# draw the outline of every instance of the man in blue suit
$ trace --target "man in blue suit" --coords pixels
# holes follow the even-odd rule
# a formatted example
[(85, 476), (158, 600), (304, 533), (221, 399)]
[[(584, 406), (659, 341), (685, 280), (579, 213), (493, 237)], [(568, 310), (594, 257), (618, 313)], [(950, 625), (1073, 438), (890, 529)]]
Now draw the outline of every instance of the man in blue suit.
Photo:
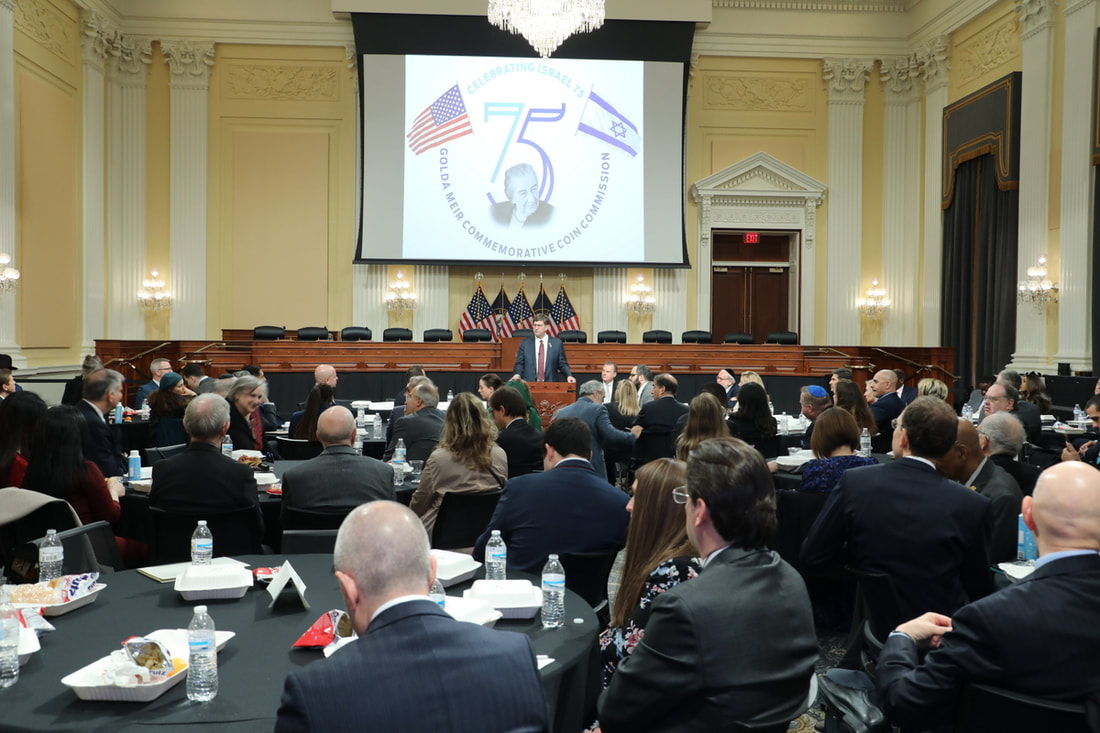
[(585, 422), (578, 418), (559, 418), (545, 431), (545, 471), (515, 478), (508, 481), (487, 528), (477, 540), (472, 557), (479, 561), (484, 561), (484, 549), (493, 529), (499, 530), (508, 548), (507, 569), (538, 574), (551, 553), (602, 552), (621, 548), (625, 543), (629, 517), (626, 506), (629, 497), (609, 484), (601, 467), (590, 464), (591, 434)]
[[(534, 336), (531, 340), (524, 339), (518, 351), (511, 380), (522, 380), (527, 382), (544, 381), (560, 381), (559, 374), (569, 383), (576, 383), (566, 360), (563, 344), (560, 340), (547, 334), (549, 316), (543, 312), (534, 316), (532, 327)], [(540, 363), (539, 354), (543, 357)]]
[(581, 385), (579, 389), (577, 402), (558, 410), (556, 419), (574, 417), (583, 420), (588, 426), (592, 435), (590, 461), (598, 472), (604, 465), (604, 448), (613, 453), (632, 452), (635, 442), (635, 437), (633, 433), (615, 428), (611, 423), (603, 400), (605, 392), (602, 383), (597, 380), (590, 380)]
[(457, 621), (426, 596), (437, 572), (422, 523), (408, 508), (394, 502), (376, 501), (356, 508), (341, 525), (332, 557), (349, 616), (359, 638), (328, 660), (319, 660), (287, 676), (275, 730), (279, 733), (365, 729), (383, 731), (506, 731), (512, 733), (532, 733), (547, 730), (546, 704), (532, 647), (526, 636)]

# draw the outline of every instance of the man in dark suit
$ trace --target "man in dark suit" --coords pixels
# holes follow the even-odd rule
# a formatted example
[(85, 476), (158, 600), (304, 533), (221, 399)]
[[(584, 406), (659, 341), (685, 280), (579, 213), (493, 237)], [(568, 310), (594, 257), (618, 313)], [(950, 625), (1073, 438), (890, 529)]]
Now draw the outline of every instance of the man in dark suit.
[(88, 426), (88, 440), (84, 451), (86, 459), (96, 464), (105, 477), (126, 475), (127, 464), (120, 448), (114, 428), (106, 422), (106, 417), (123, 400), (123, 374), (113, 370), (99, 369), (90, 374), (84, 384), (83, 398), (76, 406), (82, 413)]
[(533, 649), (524, 635), (457, 621), (426, 596), (437, 572), (422, 523), (408, 508), (392, 502), (373, 502), (354, 510), (338, 531), (333, 560), (349, 617), (359, 638), (328, 660), (318, 660), (286, 677), (275, 733), (324, 732), (366, 728), (379, 731), (488, 731), (514, 733), (535, 733), (547, 730), (546, 705)]
[(499, 430), (496, 441), (505, 452), (508, 460), (508, 479), (543, 470), (543, 436), (541, 432), (529, 424), (526, 419), (527, 409), (522, 395), (512, 387), (502, 386), (494, 391), (489, 400), (489, 406), (494, 422)]
[(424, 378), (419, 378), (426, 380), (415, 385), (407, 395), (404, 416), (397, 421), (384, 455), (384, 460), (388, 461), (392, 458), (398, 439), (404, 439), (407, 461), (416, 460), (427, 460), (438, 442), (443, 425), (444, 413), (437, 408), (439, 400), (437, 388)]
[(818, 416), (832, 406), (832, 399), (827, 391), (819, 385), (806, 385), (801, 388), (800, 395), (800, 404), (801, 414), (811, 421), (803, 434), (802, 445), (803, 449), (809, 449), (811, 444), (813, 430)]
[(877, 434), (872, 441), (873, 450), (877, 453), (886, 453), (891, 449), (893, 429), (892, 421), (900, 415), (905, 406), (901, 399), (896, 393), (897, 387), (897, 374), (892, 370), (878, 370), (869, 383), (870, 390), (876, 396), (876, 400), (870, 407), (878, 429)]
[(678, 381), (670, 374), (664, 373), (659, 375), (654, 379), (652, 392), (653, 400), (642, 406), (636, 421), (636, 426), (641, 427), (644, 431), (657, 432), (672, 432), (681, 416), (687, 412), (689, 406), (680, 402), (675, 398), (678, 388)]
[[(1100, 473), (1079, 463), (1065, 463), (1044, 470), (1031, 497), (1023, 499), (1023, 520), (1035, 534), (1039, 555), (1033, 574), (999, 592), (958, 609), (951, 617), (931, 612), (900, 625), (888, 639), (877, 664), (877, 685), (889, 720), (910, 730), (950, 724), (962, 690), (967, 683), (987, 684), (1050, 700), (1080, 701), (1100, 688), (1100, 637), (1094, 620), (1100, 597)], [(921, 662), (919, 652), (931, 649)]]
[(630, 370), (629, 381), (634, 384), (638, 391), (639, 405), (642, 407), (654, 399), (652, 392), (654, 386), (652, 381), (653, 377), (652, 372), (647, 365), (637, 365)]
[(955, 480), (989, 499), (993, 518), (993, 529), (988, 551), (990, 563), (1009, 562), (1016, 559), (1018, 528), (1018, 520), (1023, 496), (1015, 480), (986, 456), (982, 450), (978, 431), (971, 422), (960, 418), (958, 422), (958, 431), (955, 444), (939, 463), (940, 471), (946, 476)]
[(984, 409), (984, 417), (988, 417), (997, 412), (1008, 412), (1016, 415), (1024, 427), (1026, 437), (1029, 442), (1037, 442), (1041, 433), (1041, 418), (1038, 406), (1028, 402), (1019, 400), (1019, 391), (1007, 381), (998, 380), (986, 390)]
[(207, 375), (200, 364), (194, 363), (189, 363), (181, 369), (180, 374), (187, 387), (197, 394), (213, 392), (216, 381)]
[(785, 725), (806, 710), (813, 701), (809, 697), (818, 652), (811, 607), (805, 585), (796, 571), (765, 545), (776, 525), (773, 480), (760, 454), (739, 439), (723, 438), (704, 441), (688, 457), (687, 484), (674, 498), (685, 503), (686, 532), (705, 563), (698, 577), (659, 594), (653, 602), (643, 638), (619, 667), (598, 702), (599, 720), (604, 733), (652, 731), (679, 733), (740, 729), (738, 725), (767, 728)]
[(616, 390), (619, 384), (624, 380), (618, 379), (617, 364), (611, 360), (604, 363), (601, 372), (601, 383), (604, 388), (604, 393), (603, 404), (608, 404), (614, 399)]
[(969, 601), (985, 596), (992, 588), (986, 549), (992, 521), (989, 500), (937, 473), (934, 462), (943, 457), (955, 442), (958, 418), (945, 401), (925, 395), (916, 400), (900, 415), (892, 443), (896, 460), (891, 463), (848, 470), (843, 475), (810, 530), (800, 553), (803, 572), (831, 571), (846, 565), (890, 576), (899, 598), (902, 616), (908, 618), (929, 609), (950, 614)]
[(149, 497), (150, 505), (170, 512), (189, 513), (210, 512), (223, 513), (254, 506), (256, 535), (261, 536), (263, 523), (258, 504), (258, 491), (253, 468), (221, 454), (221, 443), (229, 427), (229, 404), (217, 394), (202, 394), (192, 399), (184, 413), (184, 427), (191, 439), (184, 452), (154, 464), (152, 486)]
[(386, 429), (386, 442), (388, 446), (391, 442), (395, 425), (405, 414), (406, 399), (413, 389), (418, 385), (422, 383), (435, 386), (431, 379), (422, 374), (408, 377), (406, 384), (401, 393), (401, 399), (399, 404), (395, 399), (395, 405), (391, 412), (390, 416)]
[[(534, 316), (532, 324), (533, 339), (525, 339), (520, 343), (515, 362), (511, 381), (522, 380), (527, 382), (544, 381), (559, 381), (558, 374), (570, 383), (575, 383), (575, 378), (571, 374), (562, 342), (548, 333), (549, 314), (541, 313)], [(542, 357), (541, 363), (539, 357), (540, 353)]]
[(170, 360), (163, 358), (157, 358), (152, 361), (150, 365), (152, 373), (152, 379), (141, 386), (137, 393), (133, 407), (139, 409), (142, 405), (155, 390), (159, 389), (160, 380), (163, 375), (173, 371)]
[(1018, 418), (1010, 413), (997, 413), (984, 420), (978, 429), (982, 450), (994, 464), (1003, 469), (1015, 479), (1023, 495), (1027, 496), (1031, 495), (1041, 470), (1039, 467), (1017, 460), (1024, 440), (1024, 429)]
[(736, 374), (732, 369), (724, 368), (718, 371), (716, 382), (721, 385), (726, 394), (725, 398), (727, 409), (732, 408), (736, 405), (737, 395), (739, 391), (739, 386)]
[(591, 435), (587, 425), (579, 418), (560, 418), (545, 431), (544, 472), (517, 477), (508, 481), (487, 528), (476, 541), (472, 557), (483, 562), (485, 546), (493, 529), (500, 530), (508, 550), (507, 569), (539, 574), (550, 553), (598, 552), (615, 550), (624, 546), (629, 517), (626, 507), (628, 496), (607, 483), (602, 467), (596, 468), (590, 463)]
[(635, 434), (615, 428), (611, 423), (603, 399), (604, 394), (601, 381), (591, 380), (581, 385), (576, 403), (560, 408), (557, 412), (556, 419), (572, 417), (581, 419), (588, 425), (592, 438), (590, 460), (598, 472), (605, 466), (604, 451), (611, 453), (628, 452), (633, 449), (635, 442)]
[(355, 418), (346, 407), (334, 406), (324, 411), (318, 418), (316, 438), (325, 447), (321, 454), (286, 471), (282, 479), (283, 491), (281, 509), (284, 520), (287, 508), (314, 511), (329, 511), (350, 510), (358, 505), (375, 500), (394, 500), (393, 467), (376, 459), (363, 455), (353, 448), (356, 431)]
[(907, 376), (903, 370), (894, 368), (894, 372), (897, 377), (897, 386), (896, 393), (904, 405), (908, 405), (919, 395), (917, 387), (905, 385), (904, 382)]

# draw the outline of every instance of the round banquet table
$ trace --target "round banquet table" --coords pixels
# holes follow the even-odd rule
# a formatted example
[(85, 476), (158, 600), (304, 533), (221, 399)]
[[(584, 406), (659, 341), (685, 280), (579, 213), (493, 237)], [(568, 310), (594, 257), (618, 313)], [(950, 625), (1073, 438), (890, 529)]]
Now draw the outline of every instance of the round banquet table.
[[(166, 731), (165, 726), (183, 726), (174, 730), (272, 731), (287, 673), (313, 663), (325, 663), (322, 651), (315, 649), (293, 649), (291, 645), (324, 611), (343, 608), (343, 600), (333, 573), (331, 554), (249, 556), (238, 558), (254, 567), (277, 566), (288, 558), (307, 586), (306, 597), (313, 608), (304, 609), (293, 590), (284, 590), (273, 608), (263, 586), (255, 585), (242, 599), (205, 601), (218, 629), (236, 632), (218, 656), (220, 690), (214, 702), (199, 704), (187, 701), (185, 679), (150, 703), (82, 702), (60, 679), (118, 648), (123, 639), (165, 628), (187, 628), (197, 602), (185, 602), (170, 583), (161, 584), (135, 571), (106, 574), (100, 578), (107, 586), (92, 604), (49, 620), (57, 629), (41, 638), (41, 650), (31, 655), (15, 686), (0, 690), (0, 730), (33, 732), (92, 731)], [(599, 691), (598, 658), (595, 641), (599, 626), (593, 611), (576, 593), (566, 591), (566, 627), (556, 630), (542, 630), (537, 612), (533, 619), (498, 621), (496, 628), (528, 634), (537, 655), (550, 655), (555, 661), (540, 671), (553, 719), (551, 730), (572, 733), (584, 729), (584, 708)], [(459, 595), (472, 581), (447, 588), (448, 595)]]

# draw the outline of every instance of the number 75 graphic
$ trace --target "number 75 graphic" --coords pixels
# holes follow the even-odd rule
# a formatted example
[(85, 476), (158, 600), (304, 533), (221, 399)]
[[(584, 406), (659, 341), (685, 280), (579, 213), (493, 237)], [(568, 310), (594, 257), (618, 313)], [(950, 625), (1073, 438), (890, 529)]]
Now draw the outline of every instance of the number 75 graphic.
[[(543, 148), (533, 140), (528, 138), (528, 126), (534, 123), (553, 123), (564, 119), (566, 108), (564, 101), (559, 108), (529, 108), (524, 115), (525, 103), (487, 102), (484, 106), (484, 118), (487, 123), (492, 117), (511, 118), (512, 122), (489, 182), (496, 183), (509, 149), (513, 143), (530, 146), (538, 153), (542, 166), (539, 193), (540, 200), (550, 201), (554, 186), (554, 169), (549, 156)], [(490, 192), (489, 199), (495, 203), (493, 196)], [(520, 132), (516, 136), (517, 126)]]

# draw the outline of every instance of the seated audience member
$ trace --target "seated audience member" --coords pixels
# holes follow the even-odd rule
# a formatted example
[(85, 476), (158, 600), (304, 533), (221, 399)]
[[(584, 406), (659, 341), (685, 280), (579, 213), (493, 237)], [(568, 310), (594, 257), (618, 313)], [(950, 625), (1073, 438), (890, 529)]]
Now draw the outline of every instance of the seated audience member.
[(763, 454), (772, 456), (777, 455), (779, 446), (777, 438), (777, 424), (769, 407), (767, 394), (762, 385), (755, 382), (743, 382), (739, 392), (737, 409), (728, 420), (731, 436), (741, 439), (755, 447)]
[(316, 422), (315, 439), (324, 446), (321, 454), (287, 470), (282, 477), (282, 515), (285, 521), (287, 508), (319, 512), (340, 512), (374, 500), (394, 500), (393, 467), (374, 458), (362, 455), (353, 448), (356, 429), (355, 418), (348, 409), (342, 406), (334, 406), (325, 410)]
[(197, 394), (213, 392), (216, 380), (206, 375), (202, 365), (195, 363), (189, 363), (180, 370), (180, 375), (188, 389)]
[(39, 423), (44, 417), (47, 410), (45, 403), (35, 392), (23, 391), (0, 403), (0, 488), (21, 486), (29, 462), (32, 438)]
[(123, 375), (117, 371), (104, 369), (93, 372), (85, 383), (83, 397), (77, 408), (83, 415), (88, 425), (88, 440), (84, 450), (85, 457), (95, 463), (105, 477), (127, 475), (127, 462), (123, 456), (114, 430), (107, 424), (106, 415), (112, 413), (123, 397)]
[(749, 383), (754, 383), (760, 385), (763, 389), (765, 386), (761, 377), (756, 371), (748, 371), (742, 372), (739, 382), (739, 389)]
[(493, 393), (498, 389), (503, 386), (503, 382), (497, 374), (491, 373), (486, 373), (479, 378), (477, 392), (482, 400), (488, 401)]
[(988, 499), (937, 473), (934, 462), (943, 458), (955, 442), (958, 418), (944, 401), (928, 396), (916, 398), (899, 417), (893, 440), (894, 462), (845, 471), (813, 525), (801, 549), (801, 570), (806, 573), (831, 572), (846, 565), (890, 576), (899, 599), (901, 613), (907, 618), (928, 609), (950, 614), (969, 601), (985, 596), (991, 589), (987, 548), (992, 522)]
[(386, 432), (386, 443), (389, 444), (392, 439), (393, 431), (394, 427), (399, 419), (405, 415), (405, 406), (407, 397), (414, 388), (421, 384), (426, 384), (435, 386), (431, 379), (421, 374), (416, 376), (410, 377), (404, 389), (401, 404), (395, 406), (391, 412), (387, 425)]
[(651, 433), (672, 433), (680, 417), (688, 412), (688, 406), (676, 400), (676, 393), (678, 389), (678, 381), (670, 374), (664, 373), (659, 375), (654, 379), (652, 393), (652, 401), (641, 406), (635, 425)]
[(180, 374), (169, 372), (161, 377), (160, 387), (149, 395), (148, 400), (153, 433), (152, 438), (153, 446), (163, 446), (180, 445), (187, 442), (187, 436), (182, 423), (186, 407), (195, 394), (186, 385)]
[(639, 405), (643, 406), (652, 400), (653, 378), (652, 371), (647, 365), (639, 364), (632, 368), (630, 373), (628, 379), (636, 388), (638, 396)]
[(276, 405), (269, 398), (269, 385), (264, 372), (260, 366), (253, 364), (245, 364), (235, 376), (252, 376), (259, 380), (262, 388), (262, 397), (259, 408), (263, 431), (276, 431), (282, 426), (282, 420), (278, 414)]
[(918, 387), (904, 385), (907, 376), (903, 370), (894, 368), (894, 372), (897, 377), (897, 388), (896, 393), (905, 405), (909, 404), (914, 399), (919, 395)]
[(735, 372), (731, 369), (727, 368), (723, 368), (717, 373), (716, 383), (721, 386), (725, 394), (725, 405), (726, 409), (735, 407), (739, 386)]
[(508, 479), (542, 470), (543, 446), (542, 433), (531, 426), (526, 419), (526, 408), (521, 395), (514, 388), (501, 386), (489, 399), (489, 407), (494, 422), (498, 429), (496, 441), (506, 454), (508, 469)]
[(12, 369), (0, 368), (0, 402), (17, 392), (17, 386)]
[[(726, 393), (717, 382), (705, 382), (699, 388), (697, 396), (703, 394), (711, 394), (723, 405), (727, 405)], [(689, 417), (689, 412), (684, 412), (677, 420), (673, 433), (674, 439), (679, 437), (686, 425)], [(731, 412), (730, 408), (724, 408), (724, 414), (728, 416)], [(710, 437), (726, 437), (724, 435)]]
[(682, 489), (686, 481), (686, 464), (670, 458), (660, 458), (641, 467), (636, 474), (632, 497), (626, 507), (630, 517), (621, 580), (610, 625), (600, 635), (603, 687), (607, 685), (621, 661), (630, 654), (642, 638), (655, 598), (680, 583), (695, 578), (701, 567), (700, 560), (686, 533), (684, 519), (673, 495), (673, 490)]
[(1034, 532), (1039, 554), (1033, 574), (992, 595), (962, 607), (948, 615), (931, 612), (900, 625), (888, 639), (877, 663), (877, 684), (885, 713), (891, 723), (913, 730), (950, 725), (966, 684), (986, 684), (1049, 700), (1080, 703), (1100, 689), (1100, 634), (1096, 632), (1095, 613), (1100, 597), (1100, 474), (1073, 463), (1053, 466), (1042, 473), (1032, 496), (1022, 500), (1023, 521)]
[(730, 432), (725, 419), (726, 407), (710, 393), (701, 393), (691, 400), (683, 430), (676, 439), (677, 458), (681, 461), (686, 461), (689, 454), (696, 446), (708, 439), (729, 436)]
[(873, 457), (858, 456), (860, 434), (854, 418), (841, 408), (828, 408), (818, 418), (811, 445), (815, 458), (804, 465), (802, 471), (803, 479), (799, 487), (801, 491), (832, 492), (843, 473), (850, 469), (878, 464)]
[[(1082, 461), (1100, 469), (1100, 442), (1093, 440), (1089, 440), (1077, 447), (1067, 441), (1061, 456), (1061, 461)], [(1091, 420), (1094, 431), (1100, 427), (1100, 393), (1089, 399), (1085, 407), (1086, 415)]]
[(332, 562), (357, 639), (328, 660), (319, 660), (287, 676), (275, 728), (276, 733), (329, 732), (367, 727), (380, 731), (503, 731), (527, 733), (548, 730), (546, 702), (533, 650), (527, 636), (455, 620), (426, 596), (436, 575), (436, 560), (429, 553), (429, 542), (421, 523), (409, 509), (393, 502), (373, 502), (354, 510), (344, 521), (337, 536)]
[(1051, 399), (1047, 393), (1044, 378), (1037, 373), (1031, 372), (1024, 377), (1023, 388), (1021, 391), (1021, 398), (1030, 403), (1035, 404), (1038, 408), (1040, 415), (1049, 413), (1051, 411), (1052, 403)]
[(1024, 426), (1026, 439), (1030, 442), (1037, 440), (1041, 430), (1041, 422), (1036, 406), (1029, 403), (1023, 403), (1036, 410), (1034, 417), (1034, 425), (1029, 425), (1026, 416), (1017, 410), (1020, 403), (1018, 390), (1007, 382), (998, 380), (987, 389), (981, 421), (998, 412), (1005, 412), (1015, 414)]
[(876, 433), (878, 428), (873, 415), (857, 384), (851, 380), (841, 379), (834, 387), (835, 401), (837, 407), (846, 411), (853, 416), (860, 431), (867, 428), (872, 438)]
[(424, 465), (419, 485), (413, 494), (409, 506), (421, 519), (430, 538), (444, 495), (449, 492), (468, 493), (487, 493), (503, 490), (508, 474), (508, 459), (506, 453), (494, 440), (492, 424), (485, 409), (472, 393), (465, 392), (457, 394), (446, 411), (438, 445), (431, 453)]
[(971, 407), (972, 414), (979, 416), (979, 420), (984, 417), (984, 402), (986, 391), (996, 380), (996, 376), (985, 376), (979, 383), (977, 387), (972, 390), (968, 398), (967, 404)]
[(527, 419), (530, 425), (540, 431), (544, 430), (541, 417), (535, 407), (529, 390), (525, 382), (521, 380), (510, 380), (504, 385), (516, 389), (524, 400), (527, 410)]
[(264, 447), (263, 440), (263, 427), (259, 408), (263, 398), (263, 390), (258, 379), (251, 376), (243, 376), (236, 379), (226, 398), (231, 408), (230, 427), (228, 432), (235, 450), (249, 450), (262, 451)]
[(151, 393), (158, 388), (163, 375), (173, 372), (170, 360), (163, 358), (157, 358), (152, 361), (150, 365), (152, 373), (152, 379), (144, 384), (138, 389), (133, 406), (136, 409), (141, 408), (142, 404), (146, 401)]
[(222, 513), (249, 507), (255, 508), (255, 525), (261, 535), (263, 522), (258, 505), (258, 492), (253, 468), (221, 454), (222, 439), (229, 430), (231, 406), (217, 394), (203, 394), (195, 397), (187, 407), (184, 418), (184, 426), (190, 438), (186, 451), (153, 464), (153, 482), (149, 497), (150, 506), (185, 514), (205, 512)]
[(304, 410), (293, 413), (289, 428), (290, 437), (294, 439), (311, 441), (316, 439), (317, 423), (321, 413), (333, 406), (333, 388), (326, 384), (318, 384), (312, 389)]
[(1028, 496), (1032, 494), (1036, 482), (1041, 472), (1040, 468), (1017, 460), (1024, 440), (1023, 427), (1016, 416), (1009, 413), (999, 413), (991, 416), (982, 422), (978, 429), (982, 449), (992, 462), (1006, 471), (1015, 479), (1023, 495)]
[(978, 431), (971, 422), (960, 418), (958, 422), (958, 430), (955, 444), (938, 463), (940, 472), (989, 499), (993, 518), (993, 528), (988, 551), (990, 563), (1008, 562), (1016, 559), (1018, 520), (1023, 496), (1015, 480), (1011, 475), (991, 461), (982, 450)]
[(405, 403), (407, 392), (407, 385), (416, 377), (426, 377), (425, 371), (421, 365), (410, 365), (406, 370), (402, 388), (393, 399), (394, 408), (402, 407)]
[(845, 367), (840, 367), (831, 372), (829, 383), (829, 391), (835, 396), (835, 388), (839, 380), (845, 379), (843, 380), (853, 381), (853, 375), (851, 370)]
[(887, 453), (890, 449), (893, 431), (892, 421), (899, 416), (906, 405), (897, 394), (898, 385), (897, 374), (892, 370), (883, 369), (877, 372), (868, 383), (869, 391), (876, 397), (870, 408), (877, 427), (877, 435), (872, 436), (872, 445), (875, 453)]
[(924, 378), (919, 381), (917, 387), (917, 396), (923, 396), (927, 395), (936, 397), (945, 401), (948, 401), (949, 390), (946, 384), (939, 379), (931, 378)]
[[(1017, 415), (1024, 427), (1028, 442), (1038, 442), (1041, 432), (1041, 412), (1039, 406), (1024, 399), (1021, 393), (1023, 382), (1019, 373), (1013, 370), (1006, 369), (998, 374), (998, 382), (1012, 387), (1015, 391), (1015, 395), (1008, 391), (1004, 392), (1006, 396), (1012, 399), (1013, 403), (1010, 411)], [(1003, 411), (1005, 407), (1004, 402), (999, 402), (994, 411)], [(986, 414), (991, 414), (987, 407)], [(987, 389), (987, 405), (989, 400)]]
[(810, 705), (809, 693), (818, 651), (810, 603), (804, 583), (796, 571), (764, 545), (776, 526), (774, 490), (770, 473), (760, 455), (741, 440), (726, 438), (705, 441), (692, 452), (687, 464), (687, 486), (676, 493), (676, 501), (685, 501), (686, 534), (704, 563), (698, 577), (659, 594), (652, 603), (644, 635), (629, 656), (621, 662), (597, 704), (602, 731), (713, 731), (782, 725), (800, 715)]
[(576, 402), (558, 409), (555, 420), (572, 417), (581, 419), (588, 425), (592, 440), (590, 459), (593, 466), (597, 471), (606, 475), (606, 465), (603, 451), (618, 453), (632, 449), (635, 444), (635, 434), (615, 428), (611, 423), (603, 402), (603, 384), (598, 380), (589, 380), (580, 385)]
[(439, 400), (436, 388), (431, 383), (419, 382), (407, 395), (404, 415), (394, 425), (393, 435), (385, 451), (384, 460), (391, 460), (398, 440), (404, 440), (406, 451), (406, 461), (417, 460), (426, 461), (438, 442), (443, 425), (444, 413), (437, 408)]
[(89, 354), (84, 357), (82, 364), (81, 374), (66, 382), (61, 402), (61, 404), (75, 406), (79, 403), (82, 397), (84, 384), (90, 374), (95, 371), (103, 368), (102, 360), (97, 356), (93, 354)]
[(550, 553), (604, 552), (620, 549), (625, 540), (629, 515), (625, 508), (629, 497), (606, 482), (605, 474), (590, 463), (591, 435), (588, 426), (578, 418), (562, 418), (553, 422), (545, 433), (544, 472), (510, 479), (487, 527), (476, 542), (472, 557), (481, 562), (484, 558), (484, 549), (493, 529), (500, 530), (508, 549), (507, 566), (509, 570), (539, 574)]
[(811, 443), (817, 417), (832, 406), (832, 400), (829, 393), (823, 388), (817, 385), (802, 386), (800, 393), (800, 411), (810, 422), (805, 431), (802, 441), (802, 448), (809, 448)]

